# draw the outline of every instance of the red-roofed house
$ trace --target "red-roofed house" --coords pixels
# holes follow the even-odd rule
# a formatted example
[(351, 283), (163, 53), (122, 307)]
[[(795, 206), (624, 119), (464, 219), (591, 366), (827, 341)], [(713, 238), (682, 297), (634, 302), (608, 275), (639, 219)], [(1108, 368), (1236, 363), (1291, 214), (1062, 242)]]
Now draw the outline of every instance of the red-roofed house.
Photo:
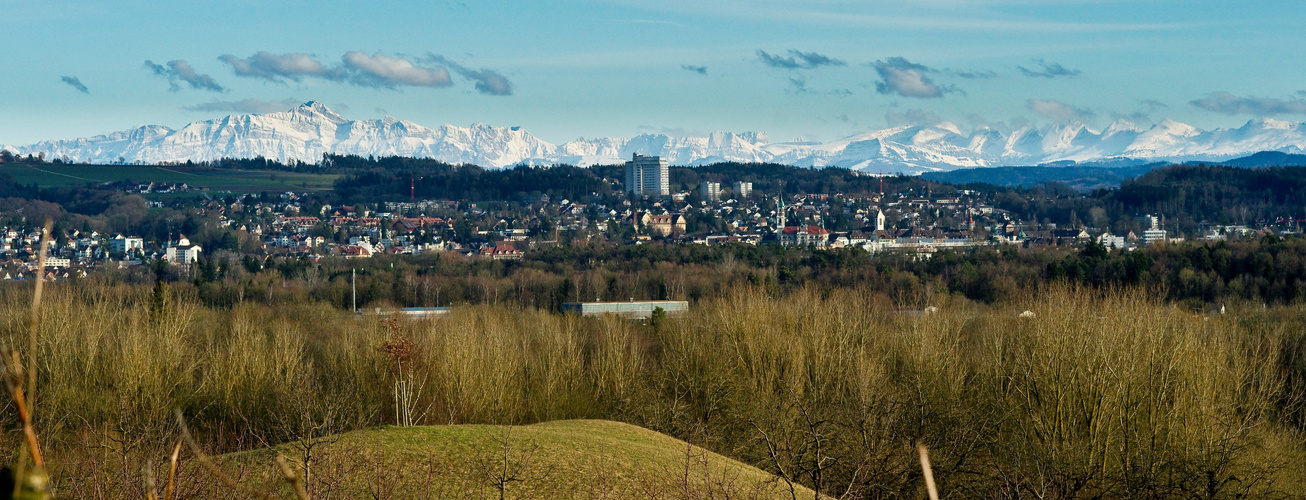
[(500, 244), (496, 246), (485, 246), (481, 248), (480, 255), (486, 257), (496, 260), (514, 260), (522, 258), (522, 252), (511, 245)]
[(339, 250), (342, 256), (346, 258), (369, 258), (373, 256), (373, 250), (367, 246), (361, 245), (349, 245), (347, 246), (341, 246)]

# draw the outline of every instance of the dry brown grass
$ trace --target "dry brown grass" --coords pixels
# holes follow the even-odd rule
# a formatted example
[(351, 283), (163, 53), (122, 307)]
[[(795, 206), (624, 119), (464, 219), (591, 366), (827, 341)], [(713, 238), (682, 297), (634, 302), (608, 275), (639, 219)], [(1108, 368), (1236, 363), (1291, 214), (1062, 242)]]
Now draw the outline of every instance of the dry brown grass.
[[(162, 478), (178, 433), (170, 412), (181, 408), (204, 449), (218, 454), (286, 443), (309, 443), (343, 431), (394, 423), (394, 381), (403, 375), (422, 388), (410, 411), (415, 424), (522, 424), (572, 418), (612, 418), (681, 437), (775, 473), (785, 481), (859, 499), (925, 495), (915, 443), (928, 445), (935, 478), (944, 497), (1025, 497), (1139, 496), (1217, 498), (1291, 493), (1303, 487), (1300, 381), (1306, 370), (1297, 362), (1306, 312), (1299, 308), (1233, 310), (1228, 316), (1196, 316), (1135, 293), (1052, 288), (1017, 303), (982, 306), (946, 296), (913, 298), (913, 304), (938, 306), (937, 314), (903, 315), (896, 305), (869, 290), (800, 291), (774, 298), (763, 289), (743, 289), (697, 304), (693, 312), (652, 326), (611, 318), (579, 318), (504, 306), (461, 307), (443, 319), (389, 323), (389, 318), (355, 317), (323, 304), (239, 305), (228, 310), (203, 308), (192, 297), (169, 295), (159, 307), (147, 288), (64, 285), (51, 288), (40, 314), (41, 428), (60, 493), (72, 495), (142, 496), (143, 468)], [(0, 291), (0, 338), (26, 340), (27, 293)], [(401, 375), (381, 347), (398, 334), (413, 344)], [(194, 478), (178, 477), (178, 491), (193, 491)]]

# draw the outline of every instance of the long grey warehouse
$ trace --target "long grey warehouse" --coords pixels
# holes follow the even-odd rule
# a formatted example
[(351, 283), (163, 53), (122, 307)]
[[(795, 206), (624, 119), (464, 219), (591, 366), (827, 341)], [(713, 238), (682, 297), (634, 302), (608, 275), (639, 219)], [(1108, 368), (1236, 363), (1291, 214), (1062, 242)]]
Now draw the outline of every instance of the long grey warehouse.
[(688, 307), (688, 301), (631, 301), (627, 302), (567, 302), (562, 304), (562, 311), (566, 313), (577, 314), (585, 316), (598, 316), (609, 313), (631, 318), (650, 318), (655, 308), (660, 308), (669, 314), (673, 314), (686, 311)]

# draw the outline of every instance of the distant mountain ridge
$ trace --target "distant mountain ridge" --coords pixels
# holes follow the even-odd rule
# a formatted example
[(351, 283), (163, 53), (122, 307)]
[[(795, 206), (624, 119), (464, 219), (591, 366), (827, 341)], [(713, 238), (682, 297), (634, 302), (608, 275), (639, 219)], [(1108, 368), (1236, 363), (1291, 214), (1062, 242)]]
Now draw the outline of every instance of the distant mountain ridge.
[[(954, 184), (984, 183), (1010, 187), (1029, 187), (1052, 182), (1058, 182), (1080, 191), (1102, 188), (1118, 187), (1125, 181), (1145, 174), (1155, 169), (1174, 165), (1174, 162), (1163, 162), (1122, 164), (1118, 162), (1090, 162), (1081, 164), (1070, 162), (1056, 162), (1037, 166), (970, 168), (947, 171), (922, 173), (923, 178)], [(1306, 156), (1273, 151), (1262, 151), (1247, 156), (1221, 162), (1189, 161), (1186, 165), (1203, 165), (1247, 168), (1306, 167)]]
[(1220, 165), (1249, 168), (1274, 167), (1297, 166), (1306, 166), (1306, 155), (1298, 154), (1291, 154), (1278, 151), (1262, 151), (1248, 156), (1221, 162)]
[(3, 147), (18, 155), (45, 153), (47, 157), (94, 163), (157, 163), (262, 157), (284, 161), (316, 162), (324, 154), (420, 157), (499, 168), (523, 164), (570, 164), (582, 166), (623, 162), (633, 153), (661, 155), (674, 165), (700, 165), (719, 162), (771, 162), (803, 167), (835, 166), (873, 173), (913, 173), (1014, 165), (1094, 163), (1131, 166), (1154, 162), (1225, 161), (1262, 151), (1282, 154), (1286, 158), (1306, 154), (1306, 124), (1268, 119), (1251, 120), (1239, 128), (1203, 130), (1168, 119), (1146, 130), (1121, 119), (1099, 132), (1079, 124), (1058, 124), (1043, 128), (1023, 127), (1009, 132), (982, 126), (966, 134), (952, 123), (884, 128), (824, 143), (770, 142), (764, 133), (715, 132), (703, 137), (675, 137), (650, 133), (630, 138), (577, 139), (557, 146), (541, 140), (518, 127), (495, 127), (479, 123), (466, 127), (447, 125), (431, 128), (391, 117), (372, 120), (348, 120), (321, 104), (312, 101), (285, 112), (231, 116), (192, 123), (178, 129), (152, 125), (95, 137), (47, 141), (21, 147)]
[(1122, 182), (1139, 176), (1159, 167), (1170, 165), (1170, 163), (1153, 163), (1136, 166), (1120, 167), (1106, 167), (1093, 165), (1014, 167), (997, 167), (962, 169), (943, 172), (923, 172), (922, 177), (930, 180), (952, 184), (962, 185), (974, 183), (982, 183), (1008, 187), (1029, 187), (1054, 182), (1061, 183), (1080, 191), (1084, 191), (1101, 188), (1111, 188), (1120, 186)]

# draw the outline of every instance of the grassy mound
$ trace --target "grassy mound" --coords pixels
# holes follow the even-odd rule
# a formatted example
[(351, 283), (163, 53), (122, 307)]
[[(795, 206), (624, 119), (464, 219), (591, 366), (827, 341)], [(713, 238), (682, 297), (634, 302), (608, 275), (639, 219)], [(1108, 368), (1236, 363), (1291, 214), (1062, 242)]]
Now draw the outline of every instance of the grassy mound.
[[(218, 461), (235, 476), (241, 476), (245, 485), (290, 497), (291, 488), (275, 471), (275, 456), (282, 453), (302, 477), (307, 472), (309, 489), (314, 498), (501, 498), (555, 498), (790, 498), (789, 485), (769, 473), (671, 437), (638, 426), (603, 420), (563, 420), (524, 426), (466, 425), (411, 427), (384, 427), (341, 434), (321, 441), (310, 453), (305, 471), (305, 446), (293, 444), (225, 456)], [(797, 496), (812, 497), (810, 490), (795, 485)]]

